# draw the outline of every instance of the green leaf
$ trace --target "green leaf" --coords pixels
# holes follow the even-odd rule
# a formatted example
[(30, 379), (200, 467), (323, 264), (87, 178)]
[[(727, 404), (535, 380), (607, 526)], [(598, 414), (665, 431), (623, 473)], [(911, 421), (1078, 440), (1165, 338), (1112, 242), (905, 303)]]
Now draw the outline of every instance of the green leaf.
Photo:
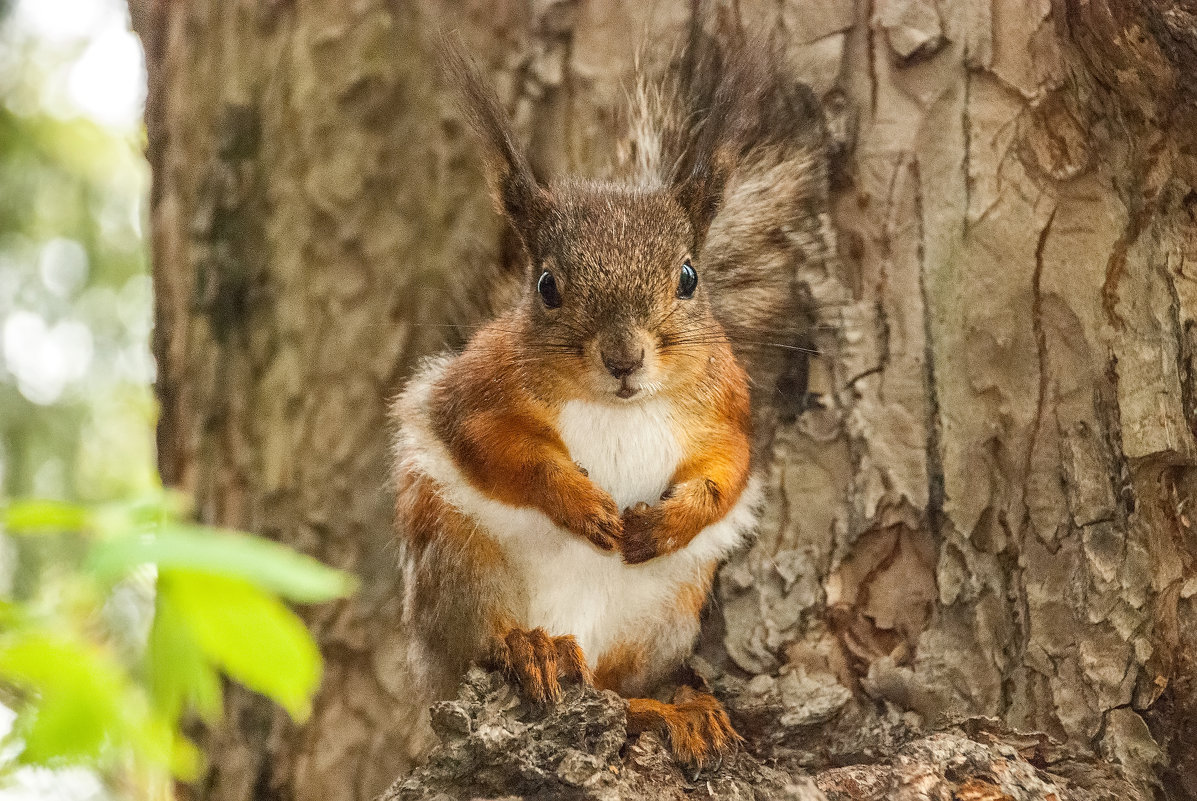
[(59, 501), (31, 499), (11, 502), (3, 508), (3, 527), (8, 531), (15, 534), (38, 534), (68, 532), (78, 532), (88, 527), (91, 517), (90, 511), (84, 506)]
[(149, 691), (155, 707), (167, 720), (176, 720), (187, 710), (193, 710), (210, 723), (219, 718), (222, 704), (221, 689), (219, 677), (191, 630), (183, 613), (178, 607), (170, 585), (174, 577), (168, 574), (160, 580), (154, 618), (147, 643), (146, 656), (149, 667), (148, 675)]
[(310, 711), (310, 700), (320, 681), (321, 661), (317, 646), (301, 620), (279, 600), (245, 580), (199, 572), (172, 570), (160, 576), (159, 593), (168, 596), (168, 604), (177, 612), (178, 620), (187, 627), (203, 652), (234, 680), (275, 700), (297, 720), (305, 719)]
[(96, 507), (94, 511), (94, 524), (97, 531), (105, 537), (126, 535), (134, 533), (151, 533), (170, 519), (169, 510), (163, 505), (163, 497), (159, 495), (150, 495), (127, 500), (106, 503)]
[(179, 524), (167, 524), (154, 535), (120, 537), (98, 544), (93, 552), (89, 566), (100, 579), (114, 580), (139, 564), (154, 563), (162, 570), (177, 569), (245, 580), (263, 589), (300, 603), (313, 603), (346, 596), (353, 591), (355, 584), (352, 576), (328, 567), (316, 560), (264, 539), (231, 531)]
[(172, 737), (171, 746), (170, 769), (173, 775), (186, 782), (192, 782), (198, 779), (204, 761), (200, 750), (187, 738), (176, 732)]
[(111, 657), (99, 649), (78, 641), (38, 633), (14, 637), (0, 647), (0, 676), (15, 685), (36, 694), (32, 719), (23, 735), (24, 747), (19, 760), (33, 765), (97, 760), (118, 731), (125, 728), (124, 719), (130, 688), (124, 673)]

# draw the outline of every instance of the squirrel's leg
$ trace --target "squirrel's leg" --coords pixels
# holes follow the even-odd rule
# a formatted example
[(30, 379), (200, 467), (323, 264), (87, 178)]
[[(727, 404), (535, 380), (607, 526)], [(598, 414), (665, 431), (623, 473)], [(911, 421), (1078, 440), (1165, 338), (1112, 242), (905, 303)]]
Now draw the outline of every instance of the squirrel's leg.
[(591, 481), (584, 470), (574, 463), (559, 436), (548, 422), (531, 413), (485, 410), (474, 415), (465, 423), (458, 423), (446, 440), (452, 453), (472, 484), (491, 497), (513, 506), (537, 508), (558, 525), (585, 538), (604, 551), (617, 547), (621, 532), (620, 511), (611, 497)]
[(502, 669), (518, 681), (523, 691), (536, 703), (558, 702), (561, 698), (561, 680), (569, 680), (591, 685), (592, 676), (580, 646), (572, 635), (551, 636), (542, 628), (527, 630), (512, 626), (499, 626), (492, 638), (489, 650), (489, 660), (492, 666)]
[(733, 436), (714, 439), (702, 453), (687, 460), (678, 469), (659, 503), (652, 505), (642, 503), (624, 512), (621, 549), (625, 563), (636, 564), (684, 548), (703, 529), (723, 518), (735, 504), (747, 483), (749, 472), (749, 455), (747, 441)]
[(713, 695), (684, 686), (678, 689), (671, 704), (647, 698), (634, 698), (628, 700), (628, 735), (635, 735), (647, 731), (656, 731), (666, 737), (674, 758), (683, 764), (699, 769), (718, 762), (743, 740), (735, 731), (722, 705)]
[(533, 504), (557, 524), (585, 538), (602, 550), (611, 550), (617, 547), (622, 536), (622, 520), (617, 506), (611, 497), (591, 481), (585, 471), (570, 459), (563, 445), (560, 451), (547, 451), (545, 458), (535, 469), (539, 486), (533, 497)]

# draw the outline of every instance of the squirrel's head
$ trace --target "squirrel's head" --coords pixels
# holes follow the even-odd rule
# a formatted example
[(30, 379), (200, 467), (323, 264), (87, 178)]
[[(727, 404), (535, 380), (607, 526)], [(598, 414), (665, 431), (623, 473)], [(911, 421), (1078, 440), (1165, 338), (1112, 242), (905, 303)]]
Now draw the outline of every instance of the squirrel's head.
[(575, 396), (620, 401), (646, 398), (661, 390), (678, 387), (702, 374), (713, 348), (725, 338), (711, 312), (698, 251), (701, 242), (686, 211), (669, 189), (651, 190), (604, 184), (564, 183), (545, 191), (551, 205), (529, 246), (532, 265), (521, 310), (526, 333), (522, 348), (527, 357), (558, 365), (556, 383)]
[(702, 276), (700, 251), (734, 165), (740, 144), (734, 124), (737, 88), (732, 82), (715, 94), (702, 136), (676, 172), (656, 188), (569, 181), (544, 185), (535, 177), (496, 98), (456, 43), (445, 41), (445, 64), (461, 90), (464, 110), (481, 139), (486, 173), (497, 205), (523, 243), (531, 264), (521, 309), (525, 322), (523, 349), (526, 360), (540, 360), (553, 371), (554, 383), (576, 396), (620, 401), (637, 400), (688, 383), (703, 374), (713, 353), (726, 339), (712, 313)]

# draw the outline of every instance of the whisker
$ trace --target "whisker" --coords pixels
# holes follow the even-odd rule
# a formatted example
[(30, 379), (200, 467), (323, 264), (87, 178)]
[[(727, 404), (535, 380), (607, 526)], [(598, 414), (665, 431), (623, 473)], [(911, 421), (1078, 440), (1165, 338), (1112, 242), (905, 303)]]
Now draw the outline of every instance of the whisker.
[(671, 338), (671, 342), (681, 342), (704, 341), (709, 342), (726, 341), (730, 341), (729, 337), (720, 333), (711, 332), (707, 333), (700, 332), (692, 335), (676, 337)]
[(772, 347), (818, 355), (822, 355), (824, 351), (814, 349), (780, 343), (743, 340), (734, 340), (733, 342), (737, 344), (746, 344), (767, 347)]
[(720, 338), (691, 338), (676, 340), (672, 340), (667, 344), (662, 346), (661, 351), (683, 347), (696, 347), (724, 343), (729, 343), (735, 345), (748, 345), (760, 347), (771, 347), (817, 355), (823, 355), (823, 351), (799, 346), (771, 342), (744, 340), (724, 337)]
[(664, 325), (676, 313), (681, 310), (682, 306), (677, 304), (659, 321), (651, 326), (658, 329)]
[(696, 327), (692, 328), (682, 329), (672, 332), (672, 336), (684, 336), (707, 333), (714, 334), (727, 334), (726, 330), (721, 327), (707, 327), (701, 328)]

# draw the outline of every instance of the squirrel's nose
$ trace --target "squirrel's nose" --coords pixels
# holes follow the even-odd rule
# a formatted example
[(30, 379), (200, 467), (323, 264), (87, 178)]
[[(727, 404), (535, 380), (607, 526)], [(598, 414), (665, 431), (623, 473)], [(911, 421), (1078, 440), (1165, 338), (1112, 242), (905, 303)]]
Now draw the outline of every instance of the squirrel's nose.
[(617, 379), (622, 379), (632, 374), (643, 365), (645, 352), (642, 347), (636, 355), (630, 352), (614, 353), (603, 352), (601, 357), (604, 365), (609, 373)]

